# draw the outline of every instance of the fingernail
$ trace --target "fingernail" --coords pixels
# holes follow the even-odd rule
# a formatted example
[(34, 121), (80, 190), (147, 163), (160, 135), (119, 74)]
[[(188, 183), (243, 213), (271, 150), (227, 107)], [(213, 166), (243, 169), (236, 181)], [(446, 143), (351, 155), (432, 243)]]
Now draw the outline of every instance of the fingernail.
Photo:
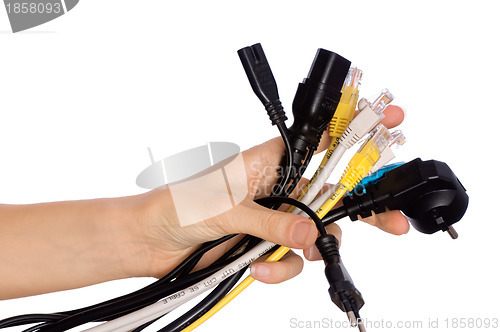
[(321, 260), (322, 258), (320, 253), (316, 246), (313, 246), (309, 248), (308, 256), (307, 259), (311, 261)]
[(253, 277), (257, 279), (262, 278), (267, 278), (270, 274), (270, 270), (268, 266), (264, 264), (255, 264), (250, 267), (250, 272)]
[(309, 240), (311, 236), (311, 232), (315, 231), (315, 229), (313, 225), (308, 222), (303, 222), (296, 224), (293, 228), (291, 234), (292, 240), (297, 244), (302, 247), (310, 244), (308, 240)]
[(403, 120), (405, 120), (407, 116), (407, 112), (405, 108), (400, 106), (397, 107), (400, 107), (403, 112)]

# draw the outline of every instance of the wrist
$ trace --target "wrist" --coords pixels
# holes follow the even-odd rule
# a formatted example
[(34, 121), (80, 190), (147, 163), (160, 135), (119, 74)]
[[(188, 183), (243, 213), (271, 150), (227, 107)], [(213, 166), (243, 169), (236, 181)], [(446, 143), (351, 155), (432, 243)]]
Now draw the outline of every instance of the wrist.
[(150, 234), (157, 214), (155, 211), (157, 205), (151, 191), (140, 195), (130, 196), (110, 199), (107, 203), (106, 221), (99, 226), (102, 237), (101, 241), (111, 244), (105, 254), (114, 260), (114, 268), (109, 271), (113, 274), (112, 279), (118, 279), (134, 277), (148, 277), (153, 276), (150, 271), (150, 266), (152, 262), (154, 254), (154, 242)]
[[(120, 250), (120, 257), (124, 278), (131, 277), (162, 277), (193, 251), (197, 243), (182, 243), (182, 233), (176, 225), (180, 225), (174, 208), (171, 194), (167, 185), (146, 193), (135, 196), (119, 198), (116, 215), (108, 228), (120, 227), (124, 231), (124, 235), (115, 239)], [(126, 221), (124, 226), (122, 221), (124, 217)]]

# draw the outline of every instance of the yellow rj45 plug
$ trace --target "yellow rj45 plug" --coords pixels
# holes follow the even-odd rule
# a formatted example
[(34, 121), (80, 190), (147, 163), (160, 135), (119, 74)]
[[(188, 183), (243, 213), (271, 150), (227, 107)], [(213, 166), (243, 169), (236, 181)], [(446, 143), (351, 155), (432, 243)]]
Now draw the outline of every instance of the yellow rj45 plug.
[[(332, 119), (329, 125), (329, 134), (332, 138), (330, 145), (325, 154), (320, 164), (308, 183), (306, 184), (298, 198), (299, 200), (303, 197), (324, 167), (332, 155), (339, 142), (340, 138), (343, 134), (345, 130), (354, 117), (355, 111), (359, 96), (359, 88), (362, 76), (362, 71), (355, 67), (351, 67), (346, 77), (342, 90), (342, 96)], [(294, 208), (290, 206), (288, 212), (291, 212)]]
[(359, 88), (362, 76), (362, 71), (357, 68), (351, 68), (346, 78), (342, 92), (342, 96), (338, 106), (332, 119), (329, 126), (329, 135), (333, 138), (332, 142), (336, 140), (338, 145), (338, 141), (351, 121), (354, 117), (356, 105), (359, 97)]

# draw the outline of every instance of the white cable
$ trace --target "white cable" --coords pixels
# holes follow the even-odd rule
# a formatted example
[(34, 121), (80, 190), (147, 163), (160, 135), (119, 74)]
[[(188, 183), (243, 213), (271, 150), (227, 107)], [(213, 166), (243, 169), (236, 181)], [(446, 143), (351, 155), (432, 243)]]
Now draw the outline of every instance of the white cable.
[(395, 158), (395, 155), (391, 148), (386, 148), (381, 154), (379, 159), (372, 168), (370, 172), (370, 173), (374, 173), (378, 171), (379, 169), (385, 165), (390, 161)]
[[(402, 145), (406, 142), (406, 138), (400, 130), (398, 130), (391, 133), (392, 139), (389, 143), (388, 146), (383, 149), (378, 160), (371, 169), (370, 174), (374, 173), (394, 158), (395, 158), (394, 152), (392, 151), (392, 147), (398, 147)], [(340, 184), (335, 184), (337, 185), (332, 186), (324, 193), (319, 197), (314, 200), (309, 204), (309, 208), (310, 208), (314, 211), (318, 210), (335, 192)], [(302, 211), (298, 214), (305, 217), (308, 217), (308, 215)]]
[[(331, 186), (328, 190), (319, 197), (317, 198), (308, 205), (311, 210), (316, 211), (334, 194), (337, 189), (339, 185), (340, 184), (336, 184), (336, 185)], [(308, 217), (308, 215), (302, 211), (298, 214), (305, 217)]]
[(351, 122), (348, 126), (340, 139), (339, 144), (344, 146), (348, 149), (352, 147), (355, 144), (364, 136), (376, 126), (385, 116), (383, 112), (386, 106), (379, 108), (373, 109), (370, 103), (364, 98), (359, 101), (358, 106), (360, 112)]
[[(324, 167), (321, 171), (317, 176), (315, 181), (311, 185), (301, 200), (301, 202), (307, 205), (311, 203), (327, 181), (333, 171), (337, 165), (343, 155), (347, 149), (344, 145), (339, 144)], [(292, 212), (294, 213), (298, 213), (299, 209), (295, 208)]]
[[(339, 143), (332, 155), (322, 170), (317, 176), (315, 181), (311, 185), (301, 200), (306, 205), (310, 204), (321, 190), (342, 157), (346, 150), (350, 148), (364, 136), (378, 123), (383, 119), (385, 115), (382, 112), (386, 107), (381, 107), (374, 110), (371, 105), (366, 99), (362, 98), (357, 105), (361, 112), (351, 122), (346, 129), (339, 141)], [(297, 207), (291, 212), (295, 213), (299, 213)]]
[(276, 245), (268, 241), (263, 241), (236, 260), (215, 273), (199, 282), (173, 294), (151, 305), (116, 319), (83, 331), (86, 332), (126, 332), (134, 329), (173, 310), (184, 303), (192, 299), (206, 291), (216, 286), (229, 276), (234, 274), (242, 269), (267, 252)]

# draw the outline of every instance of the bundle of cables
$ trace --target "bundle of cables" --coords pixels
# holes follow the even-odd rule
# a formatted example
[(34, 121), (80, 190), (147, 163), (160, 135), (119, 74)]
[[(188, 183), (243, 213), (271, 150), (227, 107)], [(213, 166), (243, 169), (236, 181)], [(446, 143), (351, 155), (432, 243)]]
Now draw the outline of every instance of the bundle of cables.
[[(360, 293), (355, 287), (340, 258), (337, 239), (326, 231), (325, 225), (348, 216), (354, 220), (360, 214), (379, 210), (380, 202), (365, 200), (362, 205), (363, 194), (356, 202), (347, 195), (366, 176), (378, 170), (393, 157), (392, 147), (403, 144), (406, 138), (398, 131), (391, 133), (379, 122), (384, 116), (383, 111), (394, 97), (385, 89), (372, 102), (362, 98), (358, 103), (359, 87), (362, 74), (359, 69), (350, 67), (351, 63), (337, 54), (323, 49), (318, 50), (307, 78), (299, 86), (293, 103), (294, 123), (289, 129), (285, 124), (286, 116), (279, 98), (277, 86), (260, 43), (237, 51), (254, 91), (264, 105), (272, 123), (278, 127), (285, 144), (285, 153), (277, 173), (278, 179), (270, 197), (258, 199), (257, 203), (272, 209), (277, 209), (284, 204), (290, 205), (289, 212), (303, 214), (313, 220), (320, 234), (316, 243), (326, 265), (325, 273), (330, 285), (329, 293), (333, 302), (346, 313), (352, 325), (365, 330), (358, 312), (364, 303)], [(34, 314), (17, 316), (0, 321), (0, 328), (4, 328), (31, 324), (24, 332), (58, 332), (68, 330), (90, 322), (104, 322), (100, 325), (84, 330), (89, 332), (126, 331), (141, 331), (175, 309), (206, 291), (211, 290), (210, 294), (189, 310), (158, 331), (191, 331), (208, 319), (255, 280), (249, 276), (236, 286), (251, 262), (267, 253), (271, 253), (266, 261), (278, 261), (291, 249), (252, 236), (246, 235), (206, 269), (192, 271), (205, 253), (235, 236), (230, 235), (217, 240), (206, 243), (165, 276), (147, 287), (114, 299), (80, 309), (49, 314)], [(311, 159), (328, 124), (332, 141), (317, 171), (296, 200), (288, 197), (295, 189)], [(322, 195), (318, 194), (344, 153), (366, 135), (366, 139), (350, 161), (339, 182)], [(447, 217), (438, 216), (448, 231), (454, 221)], [(344, 207), (333, 208), (344, 197)], [(356, 104), (361, 112), (354, 118)]]

